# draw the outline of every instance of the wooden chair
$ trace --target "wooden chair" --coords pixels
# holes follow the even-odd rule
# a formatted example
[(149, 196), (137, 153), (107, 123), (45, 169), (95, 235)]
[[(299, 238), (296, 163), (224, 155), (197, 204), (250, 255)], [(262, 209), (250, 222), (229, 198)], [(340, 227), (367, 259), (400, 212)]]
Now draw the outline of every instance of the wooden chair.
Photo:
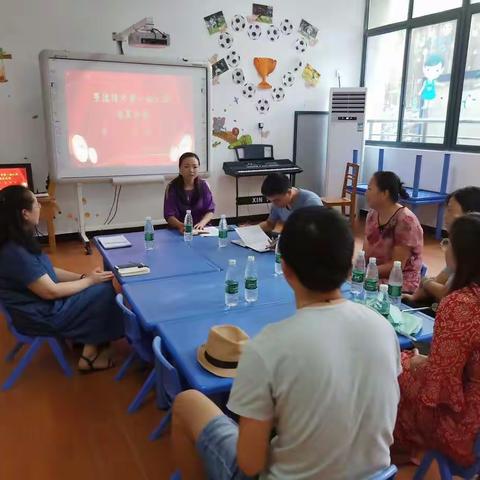
[(323, 204), (328, 207), (341, 207), (342, 214), (346, 216), (346, 207), (349, 207), (349, 215), (352, 226), (354, 225), (356, 214), (356, 201), (359, 170), (359, 165), (356, 163), (348, 162), (346, 165), (344, 180), (341, 196), (341, 198), (322, 198)]
[(56, 201), (55, 195), (56, 189), (56, 184), (50, 180), (48, 187), (48, 196), (40, 197), (36, 198), (41, 205), (40, 219), (45, 221), (47, 225), (50, 253), (54, 253), (56, 250), (56, 244), (54, 218), (58, 208)]

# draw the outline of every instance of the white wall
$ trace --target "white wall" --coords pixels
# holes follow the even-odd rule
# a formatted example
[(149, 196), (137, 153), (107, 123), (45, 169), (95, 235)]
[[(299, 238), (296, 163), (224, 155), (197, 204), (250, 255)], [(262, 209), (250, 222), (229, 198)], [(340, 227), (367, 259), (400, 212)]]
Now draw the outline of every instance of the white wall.
[[(13, 54), (13, 59), (6, 62), (8, 83), (0, 85), (0, 162), (32, 162), (35, 186), (42, 191), (48, 171), (42, 109), (38, 54), (41, 49), (63, 49), (83, 52), (116, 53), (110, 33), (122, 30), (145, 16), (153, 16), (157, 26), (171, 35), (171, 48), (160, 50), (126, 49), (126, 54), (163, 56), (205, 60), (218, 53), (220, 58), (226, 54), (218, 45), (216, 36), (209, 37), (202, 17), (223, 9), (228, 22), (234, 14), (250, 15), (252, 3), (242, 0), (233, 2), (186, 0), (169, 1), (163, 0), (79, 0), (17, 0), (2, 2), (0, 18), (0, 47)], [(213, 116), (225, 116), (227, 130), (237, 126), (244, 133), (252, 135), (254, 143), (262, 141), (256, 126), (261, 120), (270, 134), (264, 143), (273, 143), (277, 158), (292, 158), (294, 110), (327, 110), (329, 88), (336, 85), (335, 70), (341, 70), (343, 86), (358, 86), (361, 56), (364, 2), (357, 0), (291, 0), (265, 2), (274, 6), (274, 23), (279, 25), (281, 19), (288, 18), (297, 26), (302, 17), (319, 28), (318, 44), (308, 49), (304, 57), (323, 75), (317, 88), (307, 88), (300, 77), (287, 92), (287, 97), (282, 103), (274, 104), (267, 115), (258, 114), (252, 101), (245, 100), (227, 72), (220, 79), (220, 84), (213, 87)], [(280, 85), (282, 75), (293, 67), (298, 57), (293, 45), (297, 35), (283, 36), (274, 44), (267, 40), (265, 33), (256, 43), (249, 39), (246, 33), (234, 33), (235, 49), (240, 53), (247, 81), (259, 82), (252, 63), (253, 56), (270, 56), (278, 60), (277, 68), (270, 78), (272, 85)], [(123, 188), (115, 226), (140, 225), (147, 214), (157, 219), (162, 219), (163, 185), (130, 185)], [(222, 163), (235, 158), (224, 141), (214, 149), (210, 181), (218, 205), (217, 214), (234, 215), (234, 180), (223, 174)], [(112, 201), (113, 189), (110, 184), (91, 184), (84, 189), (87, 230), (103, 225)], [(73, 185), (60, 185), (57, 196), (62, 213), (56, 218), (57, 232), (77, 231), (75, 192)], [(246, 192), (257, 193), (258, 181), (245, 181)], [(242, 210), (243, 214), (266, 212), (265, 205)], [(234, 103), (234, 97), (239, 97), (239, 104)]]
[[(390, 170), (395, 171), (406, 185), (411, 187), (413, 183), (415, 160), (416, 154), (423, 155), (420, 183), (420, 188), (429, 190), (438, 191), (441, 179), (444, 151), (391, 148), (385, 148), (384, 161), (384, 170)], [(480, 155), (469, 153), (451, 152), (451, 161), (447, 191), (451, 192), (459, 188), (469, 185), (480, 186)], [(365, 148), (363, 173), (363, 177), (366, 182), (377, 169), (379, 147), (369, 146)], [(420, 206), (417, 213), (422, 224), (436, 226), (436, 206)]]

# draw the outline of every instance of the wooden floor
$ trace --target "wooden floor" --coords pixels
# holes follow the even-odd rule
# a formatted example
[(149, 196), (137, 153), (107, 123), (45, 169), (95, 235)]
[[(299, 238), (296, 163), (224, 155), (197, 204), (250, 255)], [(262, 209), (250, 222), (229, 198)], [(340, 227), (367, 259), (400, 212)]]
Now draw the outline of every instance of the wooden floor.
[[(65, 377), (50, 352), (45, 348), (36, 357), (13, 388), (6, 392), (0, 392), (0, 480), (86, 480), (91, 479), (114, 480), (157, 480), (168, 479), (173, 469), (171, 446), (168, 433), (156, 442), (149, 442), (148, 435), (161, 419), (163, 413), (157, 410), (152, 397), (137, 414), (128, 415), (126, 411), (129, 403), (142, 384), (148, 372), (139, 370), (130, 372), (121, 382), (113, 381), (115, 370), (87, 375), (76, 374), (71, 380)], [(87, 272), (102, 262), (96, 250), (91, 257), (85, 255), (79, 242), (59, 243), (56, 255), (52, 255), (53, 263), (57, 266), (79, 272)], [(435, 239), (426, 238), (425, 261), (432, 275), (440, 270), (443, 263), (442, 254)], [(4, 356), (14, 345), (14, 341), (5, 327), (4, 322), (0, 322), (0, 357)], [(117, 366), (129, 352), (126, 342), (117, 342)], [(0, 383), (5, 379), (12, 367), (0, 360)], [(411, 479), (414, 471), (413, 466), (401, 469), (398, 479)], [(73, 366), (78, 358), (78, 352), (67, 352)], [(437, 479), (436, 475), (432, 473), (428, 480)], [(357, 246), (361, 245), (358, 231)]]

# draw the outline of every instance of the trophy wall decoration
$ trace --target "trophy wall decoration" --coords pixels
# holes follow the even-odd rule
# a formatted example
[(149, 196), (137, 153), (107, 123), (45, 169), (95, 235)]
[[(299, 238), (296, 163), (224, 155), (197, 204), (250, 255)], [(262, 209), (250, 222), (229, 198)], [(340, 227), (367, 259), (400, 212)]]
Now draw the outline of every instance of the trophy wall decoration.
[(269, 89), (273, 87), (267, 82), (267, 78), (274, 70), (276, 66), (277, 62), (275, 59), (269, 58), (259, 57), (255, 57), (253, 61), (255, 67), (259, 75), (261, 76), (262, 80), (258, 85), (258, 89)]

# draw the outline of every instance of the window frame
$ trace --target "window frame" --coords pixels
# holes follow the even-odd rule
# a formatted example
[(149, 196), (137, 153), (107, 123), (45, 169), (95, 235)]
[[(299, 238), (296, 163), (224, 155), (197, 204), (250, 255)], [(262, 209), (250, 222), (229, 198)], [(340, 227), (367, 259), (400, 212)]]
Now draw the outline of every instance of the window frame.
[[(360, 81), (360, 86), (365, 87), (366, 59), (368, 38), (400, 30), (405, 30), (405, 39), (402, 72), (400, 101), (396, 141), (365, 140), (365, 145), (395, 147), (431, 150), (446, 150), (470, 152), (480, 152), (480, 145), (469, 145), (457, 144), (457, 137), (460, 117), (461, 103), (464, 81), (472, 15), (480, 13), (480, 3), (471, 4), (469, 0), (463, 0), (461, 7), (418, 17), (413, 17), (414, 0), (409, 1), (408, 15), (406, 20), (374, 28), (368, 30), (369, 9), (370, 1), (366, 0), (365, 4), (364, 27)], [(407, 75), (411, 38), (413, 29), (445, 22), (456, 19), (456, 31), (452, 62), (452, 66), (444, 136), (444, 143), (430, 143), (401, 141), (402, 136)]]

